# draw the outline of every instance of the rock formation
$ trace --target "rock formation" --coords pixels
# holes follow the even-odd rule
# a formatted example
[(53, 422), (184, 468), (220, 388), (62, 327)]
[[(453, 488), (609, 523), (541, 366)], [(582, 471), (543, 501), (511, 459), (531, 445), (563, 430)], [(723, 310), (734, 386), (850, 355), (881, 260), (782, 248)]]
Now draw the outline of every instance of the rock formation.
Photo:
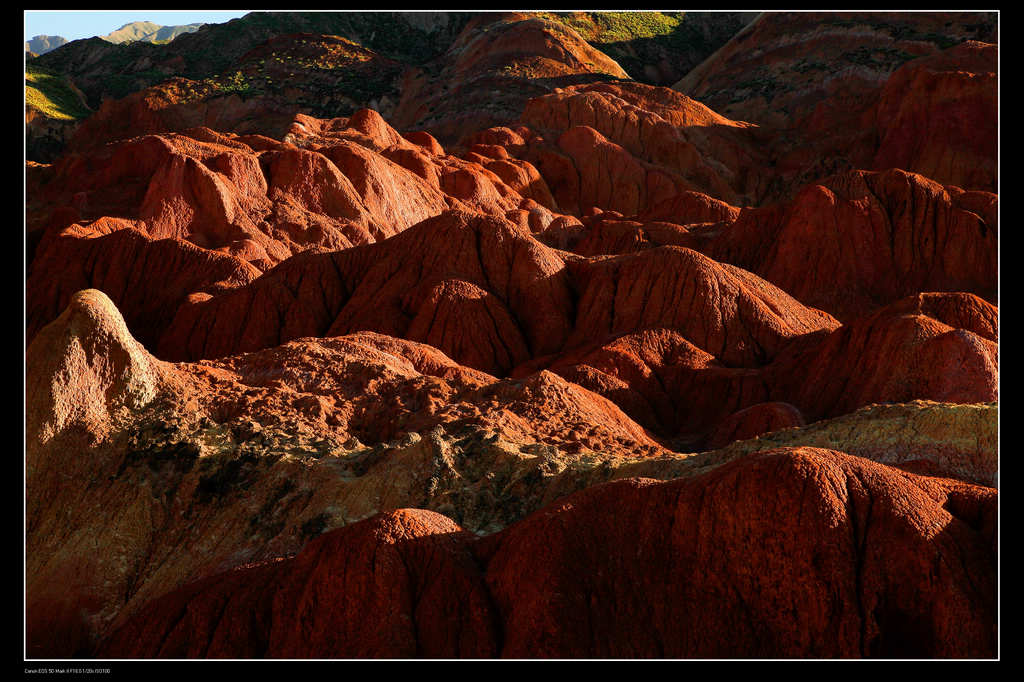
[[(117, 310), (104, 294), (90, 289), (74, 296), (68, 310), (36, 336), (29, 348), (28, 435), (29, 650), (39, 656), (90, 652), (99, 637), (154, 598), (201, 576), (295, 552), (319, 533), (380, 512), (412, 505), (446, 513), (471, 530), (493, 532), (565, 494), (608, 479), (639, 475), (671, 478), (699, 472), (759, 448), (746, 444), (698, 455), (674, 455), (608, 400), (546, 371), (504, 381), (458, 365), (430, 346), (367, 332), (333, 339), (307, 339), (221, 361), (176, 365), (156, 360), (130, 336)], [(923, 421), (914, 409), (870, 422), (874, 431), (839, 425), (778, 432), (791, 440), (849, 446), (858, 456), (899, 464), (922, 462), (949, 475), (988, 482), (992, 477), (995, 421), (951, 421), (944, 407), (937, 420)], [(59, 484), (68, 476), (96, 479), (85, 492)], [(81, 548), (98, 541), (110, 550), (82, 563)], [(987, 445), (970, 450), (980, 429), (992, 432)], [(201, 552), (176, 552), (181, 543), (208, 548)], [(64, 455), (69, 449), (80, 453), (70, 466)], [(76, 509), (73, 522), (61, 510)]]
[[(443, 516), (403, 509), (322, 536), (293, 558), (221, 574), (165, 596), (102, 643), (100, 652), (114, 656), (347, 657), (494, 656), (517, 658), (809, 657), (986, 657), (995, 652), (994, 490), (916, 476), (834, 451), (800, 448), (765, 452), (697, 478), (660, 484), (647, 479), (630, 479), (580, 492), (492, 536), (475, 539)], [(367, 627), (360, 618), (372, 610), (383, 615)]]
[(771, 13), (750, 17), (629, 12), (353, 13), (258, 13), (182, 35), (168, 44), (77, 41), (26, 62), (27, 104), (26, 214), (25, 632), (28, 658), (992, 658), (998, 656), (999, 268), (996, 17), (988, 13)]

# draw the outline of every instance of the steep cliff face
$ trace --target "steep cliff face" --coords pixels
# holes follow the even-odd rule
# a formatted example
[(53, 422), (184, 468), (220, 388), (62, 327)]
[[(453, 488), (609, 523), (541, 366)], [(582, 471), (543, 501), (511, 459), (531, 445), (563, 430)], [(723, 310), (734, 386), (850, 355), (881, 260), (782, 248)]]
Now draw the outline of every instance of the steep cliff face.
[[(163, 46), (77, 41), (36, 60), (80, 80), (93, 112), (49, 159), (26, 161), (26, 638), (29, 657), (225, 658), (995, 657), (999, 443), (999, 238), (996, 152), (998, 63), (992, 16), (980, 13), (767, 14), (748, 24), (723, 16), (719, 27), (687, 13), (505, 13), (253, 14), (222, 27), (207, 26)], [(661, 87), (683, 62), (719, 48), (676, 89)], [(119, 68), (132, 83), (102, 82)]]

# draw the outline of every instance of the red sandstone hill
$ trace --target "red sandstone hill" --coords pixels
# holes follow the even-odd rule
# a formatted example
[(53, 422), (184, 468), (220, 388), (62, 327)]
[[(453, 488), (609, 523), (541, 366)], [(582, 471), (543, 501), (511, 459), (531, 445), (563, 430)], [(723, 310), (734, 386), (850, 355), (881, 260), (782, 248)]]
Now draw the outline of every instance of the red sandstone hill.
[[(129, 332), (115, 305), (101, 291), (89, 290), (77, 293), (58, 319), (41, 330), (28, 348), (26, 494), (28, 642), (31, 655), (62, 657), (87, 653), (115, 617), (126, 616), (152, 598), (199, 575), (215, 573), (243, 563), (295, 551), (320, 532), (381, 511), (409, 506), (428, 506), (447, 513), (475, 531), (500, 528), (531, 510), (611, 474), (614, 463), (667, 455), (667, 451), (609, 401), (548, 371), (520, 380), (502, 380), (459, 365), (431, 346), (366, 332), (327, 339), (306, 339), (216, 362), (172, 364), (155, 359)], [(65, 484), (68, 478), (92, 482), (84, 488)], [(98, 544), (107, 551), (82, 553)]]
[[(729, 366), (723, 359), (694, 345), (683, 333), (661, 327), (623, 335), (609, 342), (588, 344), (554, 357), (545, 357), (514, 369), (512, 377), (523, 376), (544, 367), (615, 402), (636, 422), (683, 447), (716, 447), (738, 438), (841, 415), (868, 404), (922, 399), (967, 403), (992, 401), (998, 398), (998, 351), (992, 335), (995, 308), (974, 296), (959, 294), (927, 294), (900, 301), (872, 315), (834, 329), (799, 335), (785, 345), (769, 363), (749, 368)], [(737, 438), (721, 440), (734, 430)]]
[(995, 154), (998, 140), (997, 75), (998, 48), (993, 44), (969, 41), (940, 53), (909, 62), (891, 76), (880, 93), (878, 105), (874, 112), (879, 139), (878, 148), (870, 167), (879, 170), (893, 167), (909, 169), (939, 181), (968, 189), (997, 192)]
[[(762, 453), (694, 479), (665, 483), (634, 479), (593, 488), (561, 501), (492, 536), (476, 539), (443, 516), (419, 510), (398, 510), (320, 537), (295, 557), (214, 576), (156, 600), (99, 645), (101, 657), (562, 657), (989, 657), (995, 654), (995, 490), (917, 476), (833, 451), (801, 448)], [(383, 616), (368, 623), (365, 617), (371, 611)]]
[[(808, 186), (790, 203), (743, 211), (679, 181), (660, 196), (628, 204), (636, 215), (594, 208), (578, 218), (557, 213), (559, 206), (609, 201), (621, 207), (626, 195), (592, 187), (578, 197), (551, 163), (558, 155), (544, 139), (563, 128), (601, 137), (589, 122), (621, 141), (616, 153), (652, 168), (645, 183), (686, 169), (710, 191), (727, 177), (712, 168), (748, 167), (751, 130), (669, 90), (636, 85), (587, 85), (531, 101), (524, 117), (538, 127), (485, 129), (451, 154), (427, 133), (401, 135), (369, 109), (338, 120), (296, 116), (283, 140), (194, 129), (183, 135), (143, 136), (30, 169), (28, 212), (35, 243), (28, 284), (28, 340), (58, 315), (77, 290), (99, 287), (112, 297), (134, 335), (165, 359), (216, 358), (270, 347), (301, 337), (327, 337), (368, 330), (433, 345), (460, 364), (502, 376), (522, 376), (547, 367), (611, 400), (644, 427), (689, 448), (719, 443), (741, 413), (761, 403), (786, 402), (801, 414), (746, 427), (748, 434), (844, 413), (874, 401), (926, 399), (970, 402), (996, 399), (995, 309), (967, 292), (994, 299), (997, 249), (996, 195), (941, 185), (903, 171), (845, 173)], [(885, 305), (926, 292), (930, 298), (916, 327), (882, 314), (876, 322), (861, 322)], [(853, 342), (862, 327), (895, 335), (884, 352)], [(696, 167), (659, 151), (668, 142), (693, 150)], [(849, 323), (832, 351), (819, 334), (839, 330), (835, 317)], [(609, 160), (596, 162), (595, 176), (630, 165)], [(931, 376), (935, 367), (959, 367), (941, 381)], [(813, 381), (797, 380), (809, 366), (821, 366)], [(855, 376), (859, 389), (830, 389)], [(867, 361), (880, 379), (867, 379), (861, 364)], [(913, 345), (938, 334), (923, 353)]]
[[(26, 163), (26, 638), (29, 655), (44, 657), (993, 657), (995, 653), (999, 353), (995, 18), (983, 13), (763, 15), (671, 90), (630, 80), (642, 56), (701, 50), (673, 44), (662, 15), (495, 13), (475, 17), (438, 14), (296, 16), (286, 30), (261, 14), (245, 18), (231, 35), (206, 28), (167, 50), (74, 44), (45, 57), (88, 76), (90, 97), (124, 64), (146, 89), (103, 103), (54, 163)], [(221, 34), (224, 49), (204, 67), (181, 46), (214, 44)]]
[(998, 238), (996, 196), (985, 192), (965, 192), (958, 187), (941, 185), (922, 176), (897, 170), (874, 173), (860, 171), (834, 176), (801, 191), (790, 203), (744, 213), (705, 249), (711, 257), (743, 267), (764, 277), (806, 304), (825, 309), (843, 320), (912, 294), (924, 291), (969, 291), (992, 302), (996, 301)]
[[(90, 146), (126, 136), (179, 131), (200, 125), (236, 132), (262, 125), (263, 133), (278, 137), (280, 127), (298, 113), (331, 118), (369, 106), (406, 127), (426, 128), (446, 142), (455, 142), (471, 125), (514, 122), (526, 100), (564, 84), (629, 77), (614, 60), (621, 59), (634, 79), (667, 86), (705, 58), (754, 17), (752, 13), (720, 12), (559, 13), (545, 12), (466, 13), (448, 12), (254, 12), (225, 24), (208, 24), (176, 41), (161, 46), (139, 42), (114, 46), (101, 39), (77, 40), (37, 61), (47, 69), (73, 80), (86, 94), (90, 107), (101, 110), (77, 137), (76, 144)], [(51, 150), (29, 145), (30, 159), (49, 160), (63, 145)]]
[[(737, 206), (755, 206), (793, 198), (802, 188), (838, 172), (859, 169), (884, 171), (895, 167), (971, 191), (996, 192), (996, 151), (997, 45), (970, 40), (941, 50), (927, 42), (913, 42), (925, 55), (885, 67), (872, 63), (880, 72), (863, 81), (858, 68), (833, 74), (831, 69), (790, 74), (809, 82), (797, 88), (853, 88), (849, 94), (826, 97), (811, 96), (799, 115), (780, 123), (753, 116), (738, 121), (737, 110), (707, 108), (716, 98), (697, 100), (660, 88), (627, 82), (569, 86), (529, 101), (512, 133), (477, 133), (466, 141), (501, 140), (511, 154), (531, 161), (557, 190), (555, 197), (563, 208), (581, 214), (594, 206), (628, 215), (642, 213), (690, 189)], [(807, 49), (802, 39), (816, 45), (831, 33), (823, 28), (802, 36), (781, 38), (787, 49)], [(772, 16), (764, 16), (744, 31), (771, 24)], [(784, 70), (793, 64), (772, 51), (778, 67)], [(743, 96), (742, 103), (760, 101), (754, 96)], [(682, 88), (694, 98), (700, 90)], [(736, 79), (727, 68), (723, 78)], [(742, 51), (743, 58), (760, 51)]]
[[(204, 363), (169, 363), (155, 359), (130, 333), (108, 296), (93, 290), (78, 293), (56, 322), (42, 329), (27, 351), (26, 496), (28, 647), (34, 656), (88, 655), (115, 624), (146, 610), (146, 603), (197, 578), (295, 552), (313, 536), (380, 512), (414, 505), (443, 513), (473, 532), (495, 532), (558, 498), (610, 478), (639, 475), (673, 478), (694, 475), (765, 447), (756, 441), (702, 455), (672, 453), (606, 398), (545, 370), (505, 381), (457, 364), (432, 347), (368, 332), (330, 339), (301, 339), (283, 346)], [(801, 439), (847, 448), (859, 456), (987, 483), (997, 467), (994, 410), (985, 405), (898, 406), (881, 413), (867, 409), (832, 423), (780, 432), (766, 443), (801, 444)], [(753, 379), (746, 388), (765, 386), (756, 369), (717, 370), (717, 379), (692, 370), (683, 364), (704, 360), (703, 373), (715, 375), (714, 363), (675, 335), (646, 334), (586, 358), (612, 376), (616, 367), (628, 367), (629, 352), (643, 355), (637, 375), (617, 374), (645, 396), (659, 383), (681, 391), (704, 428), (714, 422), (699, 410), (716, 405), (731, 376)], [(799, 365), (820, 368), (823, 359), (839, 366), (803, 379), (792, 370), (782, 373), (783, 381), (795, 375), (797, 387), (826, 381), (818, 387), (824, 396), (858, 331), (812, 334)], [(932, 297), (894, 307), (898, 321), (921, 309), (952, 321), (973, 319), (972, 327), (984, 326), (969, 308)], [(734, 427), (737, 435), (755, 435), (786, 422), (759, 420), (756, 414), (775, 409), (756, 396), (752, 408), (729, 416), (714, 438)], [(960, 382), (953, 400), (991, 400), (992, 396), (963, 393), (994, 376), (971, 373), (977, 364), (953, 359), (968, 370), (940, 372), (939, 390)], [(911, 328), (931, 328), (940, 341), (906, 344), (910, 351), (965, 348), (941, 343), (948, 327), (922, 315), (909, 316)], [(900, 388), (871, 379), (857, 395), (880, 389), (898, 397)], [(927, 389), (936, 376), (913, 368), (905, 374)], [(87, 487), (67, 486), (68, 477), (93, 482)], [(814, 416), (814, 406), (801, 401), (801, 411)], [(641, 378), (645, 370), (659, 373), (650, 382)], [(954, 340), (968, 340), (971, 332), (953, 333)], [(851, 374), (851, 392), (862, 377)]]
[(995, 16), (990, 13), (899, 13), (883, 12), (792, 13), (766, 12), (673, 87), (707, 104), (725, 116), (752, 121), (773, 131), (764, 141), (770, 146), (777, 178), (768, 193), (771, 198), (788, 198), (802, 186), (831, 173), (852, 168), (883, 170), (895, 167), (969, 190), (996, 191), (997, 50)]
[(968, 40), (996, 42), (996, 16), (992, 13), (968, 12), (764, 12), (673, 87), (708, 104), (722, 114), (781, 128), (802, 121), (812, 110), (826, 108), (834, 115), (842, 115), (841, 106), (862, 106), (875, 95), (874, 89), (899, 67), (914, 58), (934, 54)]
[[(750, 124), (724, 118), (698, 102), (664, 88), (656, 88), (635, 83), (583, 85), (529, 101), (520, 120), (558, 146), (551, 153), (567, 156), (580, 175), (576, 201), (559, 203), (577, 204), (579, 212), (594, 206), (631, 214), (651, 208), (683, 190), (696, 190), (732, 204), (748, 204), (757, 200), (763, 180), (761, 170), (768, 162), (755, 146)], [(622, 188), (635, 183), (614, 175), (626, 173), (639, 177), (640, 196), (623, 195)], [(527, 154), (526, 159), (543, 159), (546, 150), (540, 149)], [(680, 189), (668, 191), (674, 185)]]
[[(29, 175), (27, 201), (29, 238), (32, 245), (29, 282), (29, 337), (58, 314), (74, 292), (97, 285), (115, 296), (137, 334), (153, 345), (187, 295), (218, 292), (225, 277), (237, 284), (298, 252), (336, 250), (385, 238), (452, 207), (494, 213), (543, 229), (555, 216), (530, 197), (552, 204), (543, 180), (529, 163), (510, 159), (480, 159), (480, 163), (448, 155), (428, 134), (404, 138), (368, 109), (349, 118), (326, 121), (302, 117), (295, 120), (284, 142), (258, 136), (223, 135), (202, 127), (183, 135), (146, 136), (112, 144), (92, 153), (68, 155), (55, 165), (34, 167)], [(137, 282), (142, 266), (161, 252), (180, 252), (173, 264), (162, 257), (158, 268), (174, 268), (168, 275), (183, 285), (169, 287), (152, 296), (128, 283)], [(122, 291), (139, 298), (135, 304), (121, 298)], [(213, 272), (203, 264), (211, 259), (219, 264)], [(109, 247), (114, 242), (132, 247)]]
[(701, 194), (683, 195), (655, 211), (629, 216), (610, 211), (583, 218), (581, 226), (551, 226), (537, 237), (584, 255), (636, 253), (668, 244), (696, 249), (719, 261), (737, 265), (768, 280), (807, 305), (822, 309), (845, 321), (915, 293), (927, 291), (970, 292), (994, 303), (997, 291), (998, 224), (997, 195), (938, 184), (920, 175), (894, 169), (882, 172), (853, 171), (831, 176), (804, 188), (792, 200), (763, 208), (738, 211)]
[[(247, 287), (183, 306), (161, 341), (160, 352), (173, 359), (213, 357), (262, 348), (301, 336), (337, 335), (362, 328), (432, 343), (461, 363), (489, 372), (503, 372), (530, 358), (581, 345), (589, 340), (655, 326), (675, 327), (731, 364), (750, 364), (770, 357), (786, 338), (836, 326), (830, 315), (802, 307), (779, 290), (741, 270), (719, 264), (690, 250), (669, 248), (610, 260), (563, 260), (561, 253), (538, 244), (526, 230), (506, 221), (463, 213), (448, 213), (421, 224), (379, 247), (313, 255), (285, 263)], [(243, 318), (233, 317), (228, 311), (249, 311)], [(721, 311), (711, 319), (706, 311), (713, 308)], [(282, 290), (295, 292), (282, 299)]]
[(447, 143), (454, 143), (467, 132), (514, 121), (530, 98), (550, 92), (560, 85), (614, 78), (628, 79), (628, 75), (614, 60), (586, 42), (565, 24), (547, 18), (516, 13), (480, 14), (470, 20), (442, 57), (421, 69), (410, 70), (404, 77), (402, 97), (395, 110), (395, 120), (400, 127), (427, 129)]
[[(791, 341), (838, 328), (835, 318), (790, 298), (790, 292), (854, 325), (886, 304), (920, 292), (942, 301), (941, 291), (972, 292), (995, 298), (996, 196), (938, 184), (903, 171), (847, 173), (807, 188), (790, 204), (743, 211), (688, 189), (628, 220), (613, 210), (573, 219), (543, 207), (557, 204), (537, 166), (513, 157), (529, 147), (514, 130), (491, 129), (456, 157), (425, 133), (401, 136), (374, 112), (364, 110), (347, 119), (296, 118), (284, 142), (197, 129), (188, 135), (146, 136), (32, 170), (29, 210), (38, 235), (28, 283), (28, 341), (82, 288), (100, 287), (113, 298), (135, 336), (167, 360), (211, 358), (272, 347), (300, 337), (335, 336), (366, 330), (430, 344), (461, 364), (498, 375), (527, 373), (548, 367), (612, 400), (647, 429), (697, 448), (731, 415), (763, 402), (786, 401), (818, 418), (836, 416), (874, 401), (925, 399), (967, 402), (994, 400), (997, 359), (985, 342), (930, 344), (933, 365), (886, 359), (869, 360), (890, 382), (823, 403), (815, 396), (825, 383), (856, 375), (856, 363), (874, 348), (832, 354), (846, 359), (800, 389), (793, 378), (804, 370), (810, 339), (786, 351)], [(665, 371), (665, 350), (628, 350), (626, 365), (653, 369), (614, 371), (586, 355), (601, 347), (614, 348), (661, 333), (688, 358), (667, 383), (650, 383)], [(714, 113), (665, 90), (596, 88), (583, 93), (663, 107), (662, 120), (714, 121)], [(959, 314), (946, 304), (925, 310), (942, 326), (993, 339), (996, 311), (978, 298)], [(953, 366), (965, 353), (977, 359), (977, 369), (951, 374), (943, 385), (927, 378), (932, 367)], [(917, 353), (894, 339), (890, 357)], [(686, 387), (707, 384), (714, 402)], [(573, 247), (583, 258), (543, 244)]]

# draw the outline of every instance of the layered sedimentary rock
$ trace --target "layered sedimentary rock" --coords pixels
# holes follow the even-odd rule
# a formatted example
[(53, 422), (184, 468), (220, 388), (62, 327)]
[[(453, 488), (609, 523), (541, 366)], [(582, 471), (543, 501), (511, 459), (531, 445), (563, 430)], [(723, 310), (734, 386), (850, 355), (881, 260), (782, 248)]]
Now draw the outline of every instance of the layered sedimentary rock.
[(971, 292), (994, 302), (997, 283), (998, 228), (995, 195), (940, 185), (920, 175), (894, 170), (874, 173), (859, 171), (831, 177), (820, 184), (806, 187), (791, 203), (744, 213), (707, 248), (709, 256), (741, 266), (769, 280), (807, 304), (827, 310), (841, 319), (864, 313), (909, 295), (925, 291)]
[[(326, 154), (276, 142), (274, 149), (253, 149), (241, 139), (200, 128), (191, 135), (146, 136), (108, 146), (97, 153), (65, 156), (29, 194), (29, 204), (75, 207), (82, 220), (107, 215), (140, 220), (151, 237), (184, 239), (203, 247), (240, 255), (264, 268), (308, 247), (341, 248), (387, 236), (449, 207), (443, 195), (410, 172), (355, 143), (340, 140), (331, 153), (348, 170), (347, 175)], [(381, 174), (401, 187), (403, 193), (382, 198), (366, 186), (381, 182)]]
[[(729, 657), (740, 651), (768, 657), (957, 656), (993, 651), (993, 491), (914, 477), (831, 451), (799, 450), (765, 453), (694, 479), (656, 485), (633, 480), (585, 491), (483, 542), (487, 582), (504, 625), (502, 654), (509, 656)], [(554, 548), (553, 557), (541, 565), (521, 559), (539, 553), (542, 547)], [(965, 563), (944, 564), (939, 556), (963, 556)], [(635, 626), (625, 630), (618, 625), (624, 613)], [(922, 567), (942, 565), (933, 575)], [(889, 543), (900, 543), (895, 557)]]
[(881, 92), (874, 114), (879, 138), (878, 149), (870, 167), (874, 169), (900, 168), (912, 170), (935, 180), (967, 189), (997, 192), (997, 167), (995, 163), (998, 140), (997, 68), (998, 50), (996, 44), (968, 41), (937, 54), (908, 62), (889, 78)]
[(784, 127), (784, 122), (798, 122), (816, 108), (827, 109), (834, 116), (843, 116), (842, 105), (860, 110), (874, 92), (897, 68), (916, 57), (934, 54), (966, 40), (996, 41), (996, 17), (992, 13), (972, 12), (941, 13), (851, 12), (765, 12), (735, 35), (733, 39), (672, 87), (703, 101), (724, 115)]
[[(527, 161), (486, 159), (484, 165), (445, 154), (437, 143), (416, 144), (398, 134), (374, 112), (362, 111), (350, 118), (327, 121), (300, 117), (293, 122), (286, 143), (259, 136), (223, 135), (202, 127), (183, 135), (146, 136), (110, 145), (99, 151), (65, 157), (55, 165), (37, 165), (29, 175), (27, 204), (30, 251), (28, 339), (56, 316), (76, 290), (97, 286), (115, 298), (136, 334), (152, 347), (189, 296), (208, 296), (251, 280), (253, 275), (303, 251), (334, 251), (383, 239), (452, 207), (494, 213), (543, 229), (556, 217), (527, 195), (551, 203), (544, 182)], [(153, 295), (138, 280), (153, 262), (174, 284)]]
[(806, 338), (793, 343), (784, 357), (765, 369), (769, 394), (793, 403), (811, 420), (842, 414), (862, 405), (878, 402), (902, 402), (918, 398), (948, 402), (989, 402), (998, 399), (998, 347), (996, 343), (967, 329), (953, 327), (933, 317), (912, 311), (908, 313), (898, 304), (816, 338)]
[[(183, 306), (161, 342), (161, 351), (174, 358), (214, 357), (266, 347), (300, 336), (338, 335), (361, 328), (432, 343), (458, 361), (485, 371), (501, 373), (529, 359), (580, 345), (589, 340), (657, 326), (675, 327), (731, 364), (750, 364), (770, 357), (786, 338), (837, 326), (829, 315), (800, 306), (781, 291), (739, 269), (717, 263), (691, 250), (670, 248), (607, 260), (564, 260), (560, 252), (540, 245), (528, 232), (505, 220), (452, 212), (424, 222), (384, 245), (295, 259), (247, 286), (211, 299)], [(712, 316), (702, 313), (724, 301), (729, 312)], [(462, 315), (453, 319), (445, 306), (459, 304)], [(243, 318), (226, 311), (248, 311)], [(297, 293), (282, 299), (286, 289)]]
[[(898, 172), (845, 174), (808, 190), (790, 206), (736, 212), (694, 192), (658, 208), (689, 207), (701, 217), (738, 216), (735, 221), (689, 225), (626, 221), (609, 211), (574, 225), (550, 212), (547, 225), (534, 219), (546, 210), (496, 178), (481, 163), (448, 155), (429, 135), (402, 137), (371, 111), (346, 120), (298, 119), (286, 143), (195, 131), (195, 137), (144, 137), (57, 169), (40, 168), (33, 184), (93, 162), (103, 171), (88, 177), (100, 189), (75, 193), (67, 200), (86, 211), (140, 213), (146, 217), (81, 220), (73, 206), (52, 212), (30, 269), (28, 340), (82, 287), (101, 287), (116, 300), (134, 334), (165, 359), (200, 359), (262, 349), (305, 336), (337, 336), (365, 329), (430, 344), (464, 365), (499, 375), (548, 367), (612, 400), (645, 427), (695, 447), (730, 414), (769, 400), (811, 405), (811, 419), (834, 416), (872, 402), (924, 399), (974, 402), (994, 400), (997, 309), (975, 295), (931, 292), (903, 301), (882, 323), (860, 323), (866, 314), (908, 292), (946, 288), (995, 296), (995, 195), (939, 186), (917, 175)], [(251, 233), (281, 249), (278, 217), (288, 209), (310, 221), (345, 209), (392, 226), (434, 209), (442, 212), (382, 244), (289, 258), (272, 271), (257, 277), (265, 252), (249, 237), (220, 248), (208, 235), (250, 224), (255, 214), (273, 231)], [(625, 336), (671, 333), (670, 346), (683, 350), (685, 371), (655, 372), (611, 372), (583, 355)], [(899, 326), (897, 312), (920, 313), (921, 324), (909, 327), (881, 361), (874, 347), (850, 348), (839, 367), (812, 333), (838, 330), (836, 319), (788, 297), (789, 290), (847, 319), (849, 329)], [(684, 247), (639, 243), (616, 257), (576, 257), (541, 243), (578, 230), (577, 247), (609, 228), (698, 248), (718, 261)], [(158, 165), (145, 151), (169, 152), (168, 169), (183, 158), (177, 148), (230, 172), (224, 176), (185, 156), (178, 184), (162, 170), (128, 194), (112, 192), (141, 164)], [(887, 383), (862, 380), (841, 399), (809, 397), (856, 375), (867, 361)], [(925, 363), (917, 356), (918, 328), (964, 332), (965, 343), (930, 341)], [(808, 249), (821, 241), (816, 279), (793, 264), (812, 261)], [(503, 159), (499, 149), (476, 143), (474, 154), (486, 163)], [(189, 172), (218, 189), (205, 204), (196, 198), (204, 183), (188, 180)], [(807, 364), (829, 368), (803, 384), (785, 375), (804, 376)], [(841, 230), (842, 239), (821, 240), (824, 221)], [(159, 295), (151, 294), (145, 279), (164, 271)], [(930, 375), (931, 368), (960, 367), (943, 380)], [(707, 402), (690, 388), (706, 386), (719, 399)], [(729, 261), (776, 279), (779, 289)], [(388, 191), (397, 183), (411, 183), (400, 199)], [(437, 200), (433, 208), (417, 200), (416, 189)], [(879, 262), (877, 272), (866, 268), (866, 253)], [(408, 164), (420, 174), (395, 166), (388, 155)], [(798, 337), (807, 337), (780, 356), (781, 350)], [(469, 191), (447, 178), (466, 178)], [(975, 372), (956, 364), (969, 357)], [(471, 210), (498, 212), (502, 217), (487, 217)], [(61, 220), (80, 220), (60, 231)]]
[[(697, 346), (677, 330), (653, 327), (604, 342), (593, 342), (553, 357), (544, 357), (516, 368), (511, 376), (523, 376), (544, 367), (617, 403), (631, 418), (681, 448), (707, 448), (725, 445), (730, 439), (752, 437), (762, 432), (838, 416), (872, 403), (923, 400), (969, 403), (991, 402), (998, 398), (998, 349), (986, 325), (993, 321), (994, 307), (970, 295), (922, 294), (836, 328), (796, 335), (763, 362), (737, 366)], [(756, 408), (771, 415), (761, 427), (747, 410)]]
[[(100, 218), (86, 227), (75, 224), (57, 233), (51, 233), (40, 244), (38, 258), (34, 260), (29, 281), (28, 338), (32, 339), (39, 330), (58, 315), (79, 290), (96, 288), (117, 299), (121, 312), (130, 320), (133, 331), (147, 347), (154, 347), (164, 329), (189, 295), (204, 292), (208, 295), (232, 289), (257, 278), (261, 272), (251, 264), (232, 255), (204, 249), (184, 240), (168, 238), (154, 239), (132, 219)], [(151, 285), (156, 281), (161, 282), (158, 288)]]

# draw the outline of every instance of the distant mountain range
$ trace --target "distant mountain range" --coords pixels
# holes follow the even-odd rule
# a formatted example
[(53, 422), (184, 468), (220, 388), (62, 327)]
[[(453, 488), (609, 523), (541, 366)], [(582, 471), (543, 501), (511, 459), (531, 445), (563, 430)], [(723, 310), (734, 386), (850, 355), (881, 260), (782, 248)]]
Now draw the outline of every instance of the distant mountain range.
[(67, 39), (61, 36), (52, 36), (38, 35), (25, 43), (25, 47), (26, 51), (34, 53), (38, 55), (48, 52), (68, 42)]
[[(195, 31), (205, 24), (200, 23), (172, 26), (164, 26), (146, 21), (129, 23), (106, 35), (98, 37), (109, 42), (117, 44), (132, 42), (143, 42), (158, 43), (167, 42), (184, 33), (190, 33)], [(40, 35), (25, 43), (25, 50), (39, 55), (44, 54), (69, 42), (66, 38), (59, 36), (44, 36)]]
[(116, 43), (135, 42), (139, 41), (152, 43), (169, 41), (181, 34), (194, 32), (205, 24), (200, 23), (172, 26), (163, 26), (150, 22), (132, 22), (105, 36), (99, 36), (110, 42)]

